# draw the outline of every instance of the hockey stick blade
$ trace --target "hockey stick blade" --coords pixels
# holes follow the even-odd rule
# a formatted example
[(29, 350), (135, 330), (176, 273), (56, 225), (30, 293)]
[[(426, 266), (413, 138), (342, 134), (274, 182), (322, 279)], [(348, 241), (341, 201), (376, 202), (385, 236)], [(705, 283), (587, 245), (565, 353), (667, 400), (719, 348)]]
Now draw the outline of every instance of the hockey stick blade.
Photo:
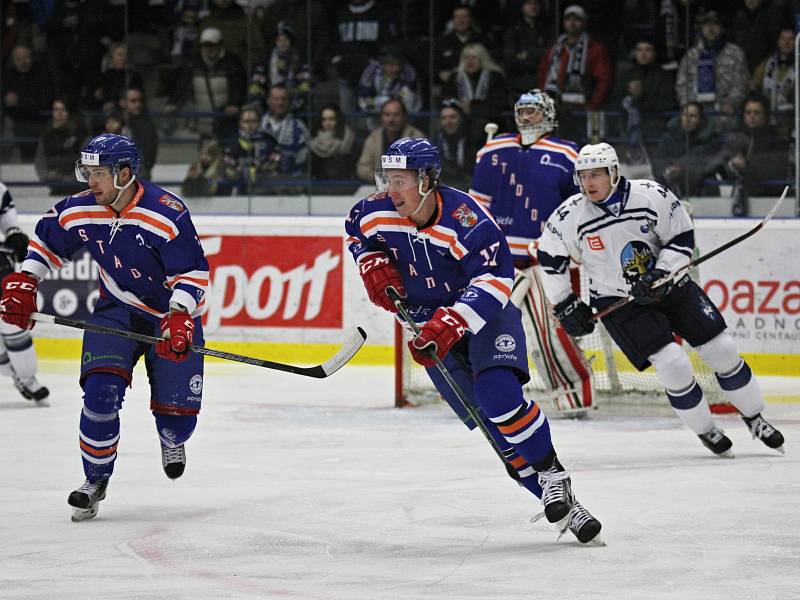
[[(340, 350), (330, 358), (322, 364), (311, 367), (303, 367), (236, 354), (200, 346), (190, 345), (189, 349), (196, 353), (223, 359), (315, 378), (326, 378), (334, 373), (351, 360), (363, 345), (367, 336), (362, 328), (358, 327), (348, 337)], [(133, 332), (126, 331), (42, 313), (34, 312), (31, 316), (32, 321), (55, 324), (134, 340), (152, 345), (160, 342), (161, 338)]]
[[(651, 287), (658, 287), (674, 279), (686, 271), (699, 265), (752, 236), (762, 229), (775, 214), (787, 195), (790, 187), (786, 185), (779, 199), (773, 207), (761, 221), (757, 225), (738, 237), (732, 239), (715, 249), (691, 261), (687, 264), (658, 280)], [(632, 301), (633, 299), (630, 295), (617, 301), (591, 316), (591, 321), (597, 321)]]

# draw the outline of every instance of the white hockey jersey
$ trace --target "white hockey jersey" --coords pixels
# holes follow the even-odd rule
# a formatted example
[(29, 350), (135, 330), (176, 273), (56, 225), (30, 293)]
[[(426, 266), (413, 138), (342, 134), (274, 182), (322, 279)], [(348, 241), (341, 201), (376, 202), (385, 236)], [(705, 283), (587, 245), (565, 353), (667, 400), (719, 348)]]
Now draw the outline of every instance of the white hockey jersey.
[(592, 301), (602, 297), (621, 297), (629, 295), (631, 285), (644, 273), (655, 268), (671, 272), (687, 264), (691, 260), (694, 247), (694, 233), (691, 219), (678, 198), (662, 185), (650, 180), (628, 180), (621, 178), (615, 193), (605, 202), (596, 204), (577, 194), (563, 202), (550, 217), (539, 240), (538, 257), (545, 292), (552, 305), (561, 302), (572, 292), (569, 271), (570, 258), (582, 264), (589, 278), (590, 297)]

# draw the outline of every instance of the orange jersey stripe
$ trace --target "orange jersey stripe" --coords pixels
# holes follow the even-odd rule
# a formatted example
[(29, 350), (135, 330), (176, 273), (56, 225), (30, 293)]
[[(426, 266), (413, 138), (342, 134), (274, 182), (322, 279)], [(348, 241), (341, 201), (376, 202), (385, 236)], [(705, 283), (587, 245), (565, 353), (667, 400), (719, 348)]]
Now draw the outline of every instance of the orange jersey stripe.
[(509, 461), (511, 465), (518, 469), (522, 467), (527, 465), (527, 463), (523, 457), (519, 456), (518, 457), (510, 461)]
[(576, 159), (578, 154), (571, 148), (567, 146), (563, 146), (555, 143), (549, 142), (541, 139), (535, 143), (536, 146), (544, 146), (546, 147), (560, 150), (564, 152), (569, 156)]
[(538, 404), (534, 404), (533, 409), (525, 416), (509, 425), (503, 426), (498, 426), (498, 430), (504, 435), (511, 435), (521, 430), (532, 422), (538, 415), (540, 411)]
[(172, 228), (158, 220), (141, 213), (135, 213), (124, 218), (131, 220), (140, 220), (162, 231), (168, 235), (169, 240), (175, 239), (176, 235)]
[(507, 296), (510, 297), (511, 289), (506, 286), (499, 281), (495, 279), (490, 279), (482, 281), (488, 283), (500, 291)]
[(366, 233), (366, 231), (376, 226), (385, 225), (393, 225), (414, 226), (413, 222), (400, 216), (396, 217), (380, 217), (370, 220), (365, 224), (362, 223), (361, 228), (362, 233)]
[(179, 281), (187, 281), (195, 284), (201, 286), (208, 286), (210, 280), (191, 277), (187, 276), (179, 275), (172, 280), (170, 284), (172, 286), (176, 285)]
[(29, 241), (29, 245), (39, 252), (46, 256), (55, 266), (60, 268), (64, 265), (59, 258), (54, 254), (40, 244), (32, 239)]

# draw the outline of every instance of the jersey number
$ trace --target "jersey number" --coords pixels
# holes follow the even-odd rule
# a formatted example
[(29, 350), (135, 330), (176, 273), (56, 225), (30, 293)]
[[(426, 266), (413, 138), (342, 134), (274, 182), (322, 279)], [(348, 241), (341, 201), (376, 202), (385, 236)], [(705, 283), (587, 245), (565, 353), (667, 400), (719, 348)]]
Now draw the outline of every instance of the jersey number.
[(496, 258), (499, 247), (499, 242), (495, 242), (488, 247), (480, 251), (480, 255), (484, 257), (484, 261), (483, 266), (487, 266), (492, 267), (497, 266)]

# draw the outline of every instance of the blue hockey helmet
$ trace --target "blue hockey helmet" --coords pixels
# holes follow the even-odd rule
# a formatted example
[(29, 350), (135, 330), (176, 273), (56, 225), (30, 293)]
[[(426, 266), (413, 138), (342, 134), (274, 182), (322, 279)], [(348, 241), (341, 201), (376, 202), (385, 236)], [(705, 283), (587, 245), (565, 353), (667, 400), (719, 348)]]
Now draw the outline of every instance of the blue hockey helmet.
[(108, 166), (115, 177), (121, 167), (128, 166), (134, 176), (138, 174), (141, 164), (141, 156), (135, 144), (131, 139), (121, 135), (105, 133), (93, 138), (83, 147), (80, 158), (76, 163), (76, 177), (79, 181), (88, 182), (88, 175), (87, 168), (101, 166)]
[(381, 157), (381, 166), (376, 172), (376, 180), (379, 190), (384, 191), (389, 188), (384, 171), (398, 169), (416, 170), (421, 184), (422, 177), (429, 176), (432, 182), (431, 187), (437, 183), (441, 170), (441, 160), (438, 147), (426, 138), (401, 138), (390, 144), (386, 151)]

